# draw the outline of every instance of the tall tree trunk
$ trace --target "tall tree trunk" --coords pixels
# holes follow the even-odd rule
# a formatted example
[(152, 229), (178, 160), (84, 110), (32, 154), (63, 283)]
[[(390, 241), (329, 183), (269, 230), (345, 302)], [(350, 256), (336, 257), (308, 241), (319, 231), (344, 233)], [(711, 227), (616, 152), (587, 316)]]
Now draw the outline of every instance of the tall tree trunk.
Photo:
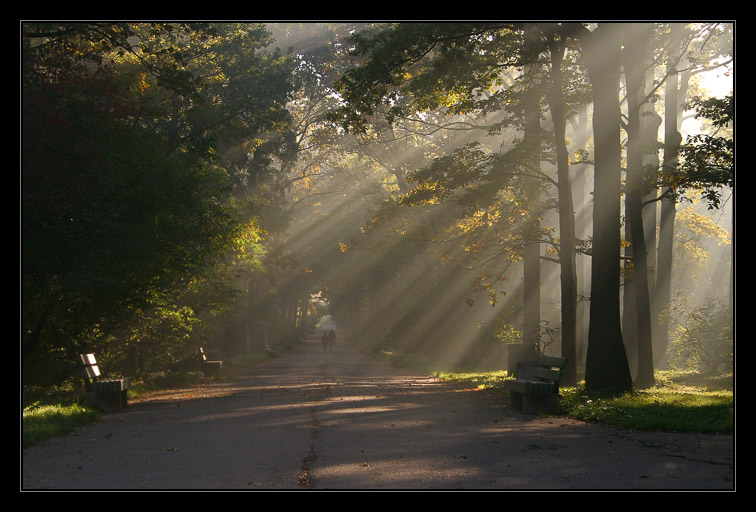
[(641, 389), (651, 387), (654, 383), (653, 351), (650, 301), (648, 281), (647, 254), (643, 221), (643, 174), (644, 152), (641, 129), (641, 106), (645, 97), (644, 78), (645, 69), (650, 60), (645, 57), (649, 54), (648, 43), (650, 39), (649, 24), (633, 24), (624, 26), (625, 42), (625, 70), (628, 104), (628, 116), (627, 131), (628, 137), (626, 203), (626, 213), (630, 228), (630, 239), (633, 252), (632, 267), (633, 296), (630, 298), (634, 305), (636, 345), (637, 353), (637, 372), (635, 380), (635, 387)]
[(532, 220), (527, 229), (524, 250), (523, 299), (524, 303), (523, 316), (523, 341), (527, 343), (538, 344), (540, 350), (540, 236), (539, 223), (536, 214), (531, 213)]
[[(578, 367), (584, 368), (588, 329), (589, 315), (589, 305), (587, 299), (589, 295), (590, 256), (582, 253), (576, 253), (577, 293), (579, 298), (577, 302), (576, 312), (577, 318), (577, 347), (576, 345)], [(590, 201), (586, 192), (586, 187), (588, 180), (588, 164), (580, 162), (570, 166), (574, 177), (573, 188), (573, 202), (577, 211), (575, 213), (575, 235), (577, 239), (584, 240), (589, 237)], [(589, 124), (588, 105), (581, 105), (577, 117), (571, 121), (572, 131), (573, 152), (585, 151), (588, 140)]]
[[(537, 180), (532, 180), (533, 185), (530, 191), (533, 207), (530, 212), (524, 236), (524, 269), (523, 302), (524, 306), (523, 319), (523, 342), (528, 343), (537, 343), (540, 351), (540, 267), (541, 263), (540, 244), (541, 240), (540, 225), (541, 212), (538, 206), (540, 202), (540, 186)], [(526, 92), (524, 104), (524, 139), (529, 147), (529, 160), (527, 164), (530, 170), (540, 168), (541, 157), (540, 146), (540, 98), (535, 90)], [(537, 36), (536, 29), (530, 28), (526, 36), (532, 43)], [(532, 65), (526, 66), (526, 72), (532, 71)]]
[(557, 161), (560, 238), (561, 327), (562, 333), (561, 356), (568, 359), (561, 382), (567, 386), (574, 386), (577, 382), (576, 350), (577, 340), (577, 312), (576, 308), (577, 292), (577, 284), (575, 250), (575, 218), (569, 169), (568, 153), (565, 139), (566, 135), (566, 123), (562, 85), (562, 66), (564, 46), (560, 36), (554, 35), (550, 40), (552, 90), (550, 97), (550, 107), (554, 132)]
[(592, 87), (594, 104), (593, 123), (595, 158), (593, 236), (589, 338), (586, 365), (586, 388), (591, 389), (603, 389), (619, 392), (632, 390), (632, 381), (622, 337), (620, 313), (620, 198), (621, 164), (619, 87), (619, 70), (620, 52), (619, 27), (610, 23), (601, 25), (592, 32), (584, 29), (579, 36), (586, 67)]
[[(638, 370), (638, 316), (635, 298), (636, 292), (636, 283), (634, 279), (633, 243), (628, 243), (623, 248), (624, 254), (622, 280), (622, 333), (631, 374), (634, 380)], [(625, 241), (631, 242), (632, 236), (628, 213), (631, 208), (628, 204), (628, 196), (625, 195), (625, 212), (626, 217), (625, 228)]]
[[(649, 275), (654, 277), (649, 280), (649, 292), (652, 298), (655, 293), (655, 282), (657, 262), (657, 228), (658, 204), (656, 200), (656, 189), (648, 182), (644, 201), (643, 218), (646, 245), (648, 253), (647, 263)], [(655, 109), (654, 102), (646, 101), (641, 107), (641, 132), (643, 141), (644, 161), (644, 169), (658, 170), (660, 165), (659, 152), (660, 145), (658, 135), (662, 120)], [(652, 91), (654, 86), (654, 72), (652, 67), (646, 75), (646, 92)], [(652, 326), (657, 322), (652, 316)]]
[(678, 51), (682, 37), (682, 26), (673, 23), (665, 82), (664, 149), (662, 172), (666, 182), (671, 184), (661, 193), (665, 196), (661, 202), (661, 211), (659, 229), (657, 275), (652, 311), (656, 320), (657, 332), (655, 336), (657, 342), (655, 351), (656, 361), (663, 361), (668, 347), (668, 322), (666, 312), (671, 299), (671, 281), (674, 239), (674, 227), (676, 212), (676, 199), (668, 196), (672, 186), (671, 174), (677, 164), (682, 137), (678, 129), (679, 109), (679, 79), (677, 65), (680, 55)]

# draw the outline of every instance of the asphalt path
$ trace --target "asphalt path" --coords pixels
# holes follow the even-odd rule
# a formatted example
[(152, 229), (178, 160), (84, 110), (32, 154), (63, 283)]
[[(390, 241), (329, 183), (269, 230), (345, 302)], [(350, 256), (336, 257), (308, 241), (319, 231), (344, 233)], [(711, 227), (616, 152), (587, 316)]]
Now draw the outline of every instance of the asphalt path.
[(21, 451), (22, 491), (75, 489), (84, 490), (334, 490), (734, 490), (734, 436), (679, 433), (646, 433), (613, 429), (556, 416), (538, 417), (511, 410), (507, 399), (491, 391), (476, 391), (396, 367), (361, 354), (339, 339), (333, 353), (324, 352), (317, 340), (308, 340), (245, 376), (223, 379), (188, 389), (174, 390), (132, 402), (123, 412), (104, 414), (100, 422), (80, 429), (74, 433)]

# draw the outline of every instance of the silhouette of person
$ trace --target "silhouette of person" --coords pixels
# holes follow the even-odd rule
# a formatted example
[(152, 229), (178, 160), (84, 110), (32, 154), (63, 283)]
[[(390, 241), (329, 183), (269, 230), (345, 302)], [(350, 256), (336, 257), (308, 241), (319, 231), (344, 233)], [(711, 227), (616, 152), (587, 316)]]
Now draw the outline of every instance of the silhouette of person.
[(328, 351), (332, 353), (335, 345), (336, 333), (332, 330), (330, 330), (327, 336), (328, 336)]
[(324, 332), (322, 337), (321, 340), (321, 344), (324, 351), (324, 353), (327, 349), (329, 344), (329, 336), (327, 332)]

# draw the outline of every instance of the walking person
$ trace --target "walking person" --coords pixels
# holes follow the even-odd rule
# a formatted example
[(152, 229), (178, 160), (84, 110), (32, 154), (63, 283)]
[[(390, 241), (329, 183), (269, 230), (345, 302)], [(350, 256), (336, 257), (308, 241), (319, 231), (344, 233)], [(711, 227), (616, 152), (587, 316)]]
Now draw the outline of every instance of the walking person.
[(330, 330), (327, 336), (328, 336), (328, 351), (333, 354), (333, 349), (335, 345), (336, 335), (334, 331)]

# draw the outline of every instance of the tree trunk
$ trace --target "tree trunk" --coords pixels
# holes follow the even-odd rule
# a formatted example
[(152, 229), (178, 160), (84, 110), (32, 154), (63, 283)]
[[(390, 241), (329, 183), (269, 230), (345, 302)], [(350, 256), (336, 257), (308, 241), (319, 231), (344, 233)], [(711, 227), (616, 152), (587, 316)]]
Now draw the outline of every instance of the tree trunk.
[[(649, 293), (653, 297), (655, 293), (655, 282), (657, 262), (657, 231), (658, 203), (656, 199), (656, 190), (649, 184), (644, 201), (643, 218), (646, 245), (648, 253), (647, 263), (649, 275), (655, 277), (649, 280)], [(643, 141), (644, 161), (644, 169), (659, 169), (660, 164), (659, 155), (659, 141), (658, 134), (662, 119), (655, 110), (654, 103), (647, 100), (641, 107), (641, 132)], [(654, 75), (653, 67), (646, 75), (646, 91), (651, 91), (654, 86)], [(657, 322), (652, 316), (652, 326)]]
[[(631, 241), (632, 237), (631, 229), (629, 219), (626, 218), (625, 226), (625, 240), (631, 243), (624, 245), (624, 258), (623, 263), (624, 267), (622, 275), (622, 333), (631, 374), (634, 380), (637, 374), (638, 368), (638, 317), (636, 308), (635, 295), (636, 293), (633, 266), (633, 246)], [(628, 198), (626, 194), (625, 199), (625, 208), (626, 216), (631, 208), (628, 204)]]
[[(666, 311), (671, 299), (671, 281), (674, 240), (674, 227), (676, 212), (676, 201), (674, 197), (665, 196), (661, 202), (661, 212), (659, 228), (657, 275), (653, 307), (652, 311), (657, 322), (655, 357), (657, 361), (664, 361), (668, 345), (668, 323)], [(667, 75), (665, 83), (664, 144), (664, 152), (662, 172), (666, 182), (671, 183), (671, 175), (678, 161), (680, 145), (682, 141), (678, 126), (679, 111), (677, 62), (679, 55), (673, 52), (679, 47), (682, 27), (678, 24), (672, 24), (671, 53), (668, 57)], [(667, 195), (671, 190), (671, 185), (661, 192)]]
[(645, 58), (648, 53), (647, 44), (651, 36), (648, 24), (625, 25), (625, 72), (628, 102), (628, 118), (627, 129), (628, 139), (627, 162), (626, 213), (630, 228), (630, 239), (633, 252), (632, 267), (633, 296), (629, 297), (634, 303), (635, 328), (637, 356), (637, 373), (635, 379), (635, 388), (645, 389), (654, 385), (653, 350), (649, 288), (648, 283), (647, 253), (643, 220), (643, 174), (644, 152), (641, 129), (641, 107), (645, 95), (644, 78), (645, 68), (651, 60)]
[[(590, 256), (586, 254), (576, 253), (577, 286), (578, 299), (576, 308), (577, 322), (577, 360), (578, 366), (584, 368), (585, 357), (589, 318), (589, 305), (587, 299), (589, 295)], [(585, 162), (570, 165), (574, 176), (573, 189), (573, 202), (576, 208), (575, 217), (575, 235), (577, 239), (584, 240), (588, 238), (590, 231), (589, 227), (590, 213), (589, 199), (586, 193), (586, 187), (588, 180), (588, 166)], [(572, 122), (573, 142), (573, 152), (585, 151), (588, 140), (588, 129), (589, 121), (587, 105), (581, 105), (576, 121)]]
[(574, 386), (577, 382), (576, 350), (577, 340), (577, 317), (576, 304), (577, 296), (575, 248), (575, 218), (569, 170), (568, 152), (565, 140), (566, 124), (562, 86), (562, 75), (561, 68), (564, 51), (564, 43), (555, 36), (550, 40), (550, 48), (552, 63), (552, 91), (550, 97), (550, 107), (554, 132), (557, 163), (559, 205), (560, 245), (561, 322), (562, 337), (561, 356), (568, 358), (561, 381), (564, 386)]
[[(540, 203), (540, 186), (537, 180), (532, 180), (533, 185), (530, 191), (533, 207), (527, 220), (524, 236), (524, 266), (523, 301), (524, 305), (523, 320), (523, 342), (528, 343), (537, 343), (540, 349), (540, 246), (541, 239), (540, 228), (540, 221), (541, 213), (538, 207)], [(525, 96), (524, 107), (525, 128), (524, 139), (529, 145), (529, 156), (530, 160), (527, 164), (530, 170), (540, 168), (541, 157), (540, 146), (540, 99), (536, 91), (527, 91)], [(536, 34), (535, 30), (531, 29), (527, 36), (532, 41)]]
[(600, 25), (594, 32), (584, 31), (580, 33), (580, 41), (587, 70), (592, 87), (594, 104), (593, 123), (595, 158), (592, 268), (589, 338), (586, 365), (586, 387), (593, 390), (602, 389), (619, 392), (632, 390), (632, 381), (622, 337), (620, 311), (620, 198), (621, 164), (619, 87), (620, 42), (617, 26), (610, 23)]

